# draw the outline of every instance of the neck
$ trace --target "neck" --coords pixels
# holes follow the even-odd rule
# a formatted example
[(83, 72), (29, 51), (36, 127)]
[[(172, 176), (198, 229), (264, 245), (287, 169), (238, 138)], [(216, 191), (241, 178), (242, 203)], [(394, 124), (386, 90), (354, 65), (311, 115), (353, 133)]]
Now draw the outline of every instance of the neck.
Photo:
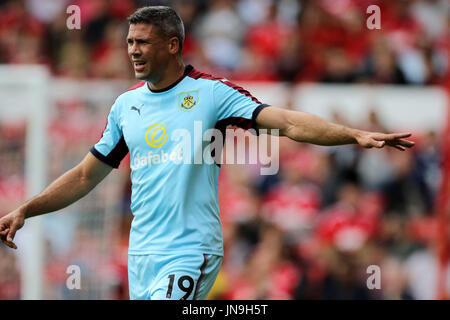
[(177, 81), (183, 76), (185, 69), (185, 64), (181, 58), (177, 58), (173, 63), (169, 63), (160, 80), (156, 82), (148, 81), (147, 84), (151, 90), (160, 90), (166, 88), (170, 86)]

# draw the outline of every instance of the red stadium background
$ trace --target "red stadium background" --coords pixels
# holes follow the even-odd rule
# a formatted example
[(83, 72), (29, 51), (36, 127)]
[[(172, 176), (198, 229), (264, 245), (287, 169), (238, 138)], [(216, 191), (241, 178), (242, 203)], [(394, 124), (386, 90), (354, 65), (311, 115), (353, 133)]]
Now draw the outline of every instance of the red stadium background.
[[(126, 17), (140, 6), (158, 4), (173, 6), (185, 22), (186, 37), (183, 53), (186, 61), (200, 70), (225, 77), (236, 83), (255, 85), (284, 84), (288, 97), (301, 84), (389, 86), (415, 88), (438, 88), (450, 92), (450, 6), (447, 0), (316, 0), (203, 0), (154, 1), (134, 0), (79, 0), (75, 1), (29, 0), (1, 0), (0, 5), (0, 63), (9, 65), (36, 64), (47, 66), (56, 84), (52, 89), (55, 97), (48, 130), (51, 147), (50, 179), (77, 163), (99, 136), (104, 126), (109, 105), (99, 106), (60, 90), (68, 83), (93, 83), (97, 81), (125, 88), (134, 82), (126, 51)], [(258, 176), (255, 166), (227, 165), (221, 171), (219, 193), (225, 250), (225, 256), (221, 271), (209, 299), (447, 299), (450, 294), (449, 244), (450, 178), (450, 114), (444, 113), (446, 128), (442, 131), (422, 131), (411, 127), (416, 147), (403, 153), (395, 150), (363, 150), (355, 146), (321, 148), (280, 139), (280, 173), (274, 176)], [(55, 234), (46, 240), (45, 279), (44, 297), (55, 299), (101, 298), (128, 299), (127, 258), (128, 232), (132, 217), (129, 211), (130, 192), (128, 163), (123, 163), (119, 170), (120, 192), (116, 195), (120, 201), (119, 213), (114, 220), (119, 231), (106, 241), (110, 243), (107, 258), (98, 263), (92, 257), (92, 247), (103, 248), (93, 229), (92, 219), (74, 222), (54, 220), (50, 225)], [(6, 214), (24, 200), (26, 185), (23, 166), (26, 123), (19, 121), (3, 121), (0, 117), (0, 215)], [(5, 247), (0, 247), (0, 299), (17, 299), (21, 297), (21, 256)], [(77, 263), (90, 272), (84, 280), (99, 289), (76, 292), (66, 289), (66, 267)], [(364, 120), (350, 125), (369, 130), (386, 131), (386, 125), (375, 110), (363, 109)], [(368, 265), (381, 266), (382, 285), (380, 290), (369, 290), (366, 285)], [(72, 4), (79, 6), (81, 13), (81, 30), (68, 30), (66, 7)], [(368, 5), (378, 5), (381, 13), (381, 29), (369, 30), (366, 25)], [(74, 210), (94, 215), (103, 202), (96, 202)], [(333, 121), (346, 124), (346, 119), (337, 106)], [(294, 108), (295, 100), (280, 107)]]

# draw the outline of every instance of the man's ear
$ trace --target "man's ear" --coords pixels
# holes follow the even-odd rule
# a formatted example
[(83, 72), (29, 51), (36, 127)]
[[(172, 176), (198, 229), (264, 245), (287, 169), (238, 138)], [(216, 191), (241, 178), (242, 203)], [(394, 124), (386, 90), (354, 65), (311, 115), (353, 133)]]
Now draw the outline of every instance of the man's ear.
[(180, 44), (179, 39), (176, 37), (171, 37), (169, 40), (168, 44), (169, 52), (172, 54), (177, 54), (179, 52)]

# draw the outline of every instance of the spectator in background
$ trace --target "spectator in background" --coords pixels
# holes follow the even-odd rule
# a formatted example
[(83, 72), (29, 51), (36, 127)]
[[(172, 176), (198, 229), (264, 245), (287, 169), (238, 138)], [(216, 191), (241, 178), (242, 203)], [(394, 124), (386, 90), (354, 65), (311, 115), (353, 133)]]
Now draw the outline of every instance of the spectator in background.
[(320, 214), (316, 227), (317, 236), (325, 243), (335, 246), (339, 250), (343, 252), (350, 252), (358, 250), (376, 235), (381, 207), (377, 204), (377, 200), (363, 194), (363, 190), (357, 185), (356, 181), (348, 180), (339, 188), (338, 200), (334, 205)]
[(209, 8), (205, 15), (199, 21), (195, 32), (203, 47), (207, 58), (210, 63), (218, 68), (229, 69), (235, 69), (237, 66), (241, 57), (240, 54), (240, 48), (242, 41), (244, 26), (240, 18), (235, 11), (231, 2), (224, 0), (214, 0), (209, 2)]
[(98, 41), (94, 47), (90, 60), (92, 64), (91, 70), (93, 77), (100, 78), (128, 78), (132, 73), (131, 67), (127, 60), (128, 58), (126, 53), (124, 40), (126, 37), (127, 31), (126, 26), (123, 22), (111, 21), (105, 27), (104, 36), (101, 41)]
[(362, 79), (371, 83), (379, 84), (383, 83), (388, 84), (406, 84), (405, 76), (401, 69), (398, 66), (395, 54), (388, 45), (384, 37), (379, 37), (374, 39), (371, 45), (371, 50), (366, 59), (362, 75)]
[(340, 48), (330, 48), (325, 51), (323, 55), (324, 65), (323, 75), (320, 81), (326, 83), (350, 83), (355, 82), (356, 76), (355, 70), (350, 61), (349, 58), (344, 50)]
[[(436, 249), (438, 248), (433, 242), (433, 237), (426, 239), (426, 245), (425, 247), (414, 252), (403, 262), (403, 267), (406, 271), (405, 275), (410, 286), (412, 295), (415, 299), (424, 300), (437, 299), (437, 294), (438, 277), (437, 279), (439, 261)], [(446, 273), (446, 278), (447, 282), (443, 285), (447, 293), (450, 292), (450, 264), (447, 264), (447, 268), (443, 271)]]
[(74, 34), (69, 41), (64, 41), (61, 46), (57, 52), (55, 71), (59, 76), (63, 76), (68, 78), (81, 79), (88, 77), (89, 73), (90, 59), (89, 55), (90, 55), (89, 49), (82, 40), (80, 34)]
[(36, 19), (27, 10), (24, 1), (10, 1), (3, 5), (5, 10), (0, 10), (0, 47), (2, 48), (4, 63), (24, 63), (45, 64), (50, 63), (42, 51), (42, 38), (46, 26)]
[(302, 233), (309, 231), (312, 227), (313, 222), (321, 206), (320, 191), (319, 187), (313, 182), (313, 174), (318, 172), (314, 170), (314, 165), (318, 163), (320, 155), (314, 152), (314, 150), (308, 146), (302, 146), (283, 156), (280, 169), (281, 179), (280, 183), (267, 192), (262, 201), (261, 213), (265, 221), (269, 221), (290, 236), (297, 238), (302, 237)]
[[(228, 77), (245, 80), (280, 80), (289, 82), (308, 81), (336, 82), (341, 83), (358, 82), (427, 85), (439, 83), (444, 78), (449, 67), (448, 27), (450, 19), (448, 2), (444, 0), (376, 1), (383, 13), (382, 30), (368, 30), (365, 25), (365, 10), (371, 2), (356, 0), (338, 2), (325, 0), (311, 1), (237, 0), (233, 2), (223, 0), (205, 1), (182, 0), (162, 1), (118, 0), (80, 0), (73, 2), (81, 8), (83, 27), (79, 30), (68, 31), (65, 25), (67, 15), (64, 10), (68, 2), (64, 0), (59, 2), (28, 0), (9, 0), (0, 4), (0, 62), (40, 63), (49, 65), (56, 74), (83, 78), (93, 76), (129, 78), (129, 73), (121, 66), (126, 64), (122, 57), (111, 50), (104, 59), (114, 61), (113, 65), (122, 68), (110, 74), (91, 70), (97, 66), (92, 60), (98, 58), (98, 49), (95, 45), (109, 36), (111, 26), (141, 5), (172, 4), (184, 18), (186, 31), (185, 56), (189, 62), (212, 71), (218, 69)], [(11, 48), (22, 48), (11, 53)]]
[(183, 45), (183, 55), (186, 59), (193, 60), (196, 58), (197, 48), (201, 46), (198, 41), (194, 35), (194, 28), (197, 21), (201, 16), (202, 11), (202, 7), (199, 1), (193, 0), (186, 0), (184, 1), (178, 1), (174, 3), (174, 9), (178, 12), (180, 16), (183, 21), (185, 30), (185, 39)]
[(276, 228), (270, 225), (262, 229), (261, 239), (249, 259), (249, 261), (242, 274), (233, 280), (227, 293), (223, 298), (228, 299), (248, 299), (252, 300), (257, 299), (292, 299), (294, 294), (295, 286), (299, 277), (299, 271), (289, 259), (289, 246), (283, 242), (283, 233)]
[(420, 186), (418, 182), (414, 177), (413, 171), (414, 167), (414, 161), (413, 154), (399, 153), (390, 153), (390, 162), (392, 165), (393, 171), (391, 176), (383, 187), (383, 192), (386, 197), (386, 212), (400, 212), (406, 215), (418, 215), (426, 213), (426, 205), (424, 197), (420, 190)]
[(434, 210), (434, 202), (441, 184), (440, 171), (441, 173), (441, 151), (440, 142), (435, 131), (430, 131), (426, 133), (422, 142), (421, 152), (417, 153), (413, 174), (423, 196), (424, 206), (425, 206), (424, 211), (430, 215)]
[(381, 277), (381, 299), (388, 300), (410, 300), (415, 299), (409, 287), (408, 280), (406, 275), (406, 271), (400, 260), (392, 256), (385, 256), (380, 265), (380, 270), (382, 270)]

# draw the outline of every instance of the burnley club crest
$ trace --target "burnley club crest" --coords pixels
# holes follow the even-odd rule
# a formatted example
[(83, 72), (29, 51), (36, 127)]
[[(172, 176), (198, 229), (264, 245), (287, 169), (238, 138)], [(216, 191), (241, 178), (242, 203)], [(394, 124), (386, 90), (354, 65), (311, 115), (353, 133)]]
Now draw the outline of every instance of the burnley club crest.
[(195, 90), (191, 91), (179, 93), (179, 102), (180, 108), (184, 111), (189, 111), (193, 109), (198, 103), (198, 90)]

